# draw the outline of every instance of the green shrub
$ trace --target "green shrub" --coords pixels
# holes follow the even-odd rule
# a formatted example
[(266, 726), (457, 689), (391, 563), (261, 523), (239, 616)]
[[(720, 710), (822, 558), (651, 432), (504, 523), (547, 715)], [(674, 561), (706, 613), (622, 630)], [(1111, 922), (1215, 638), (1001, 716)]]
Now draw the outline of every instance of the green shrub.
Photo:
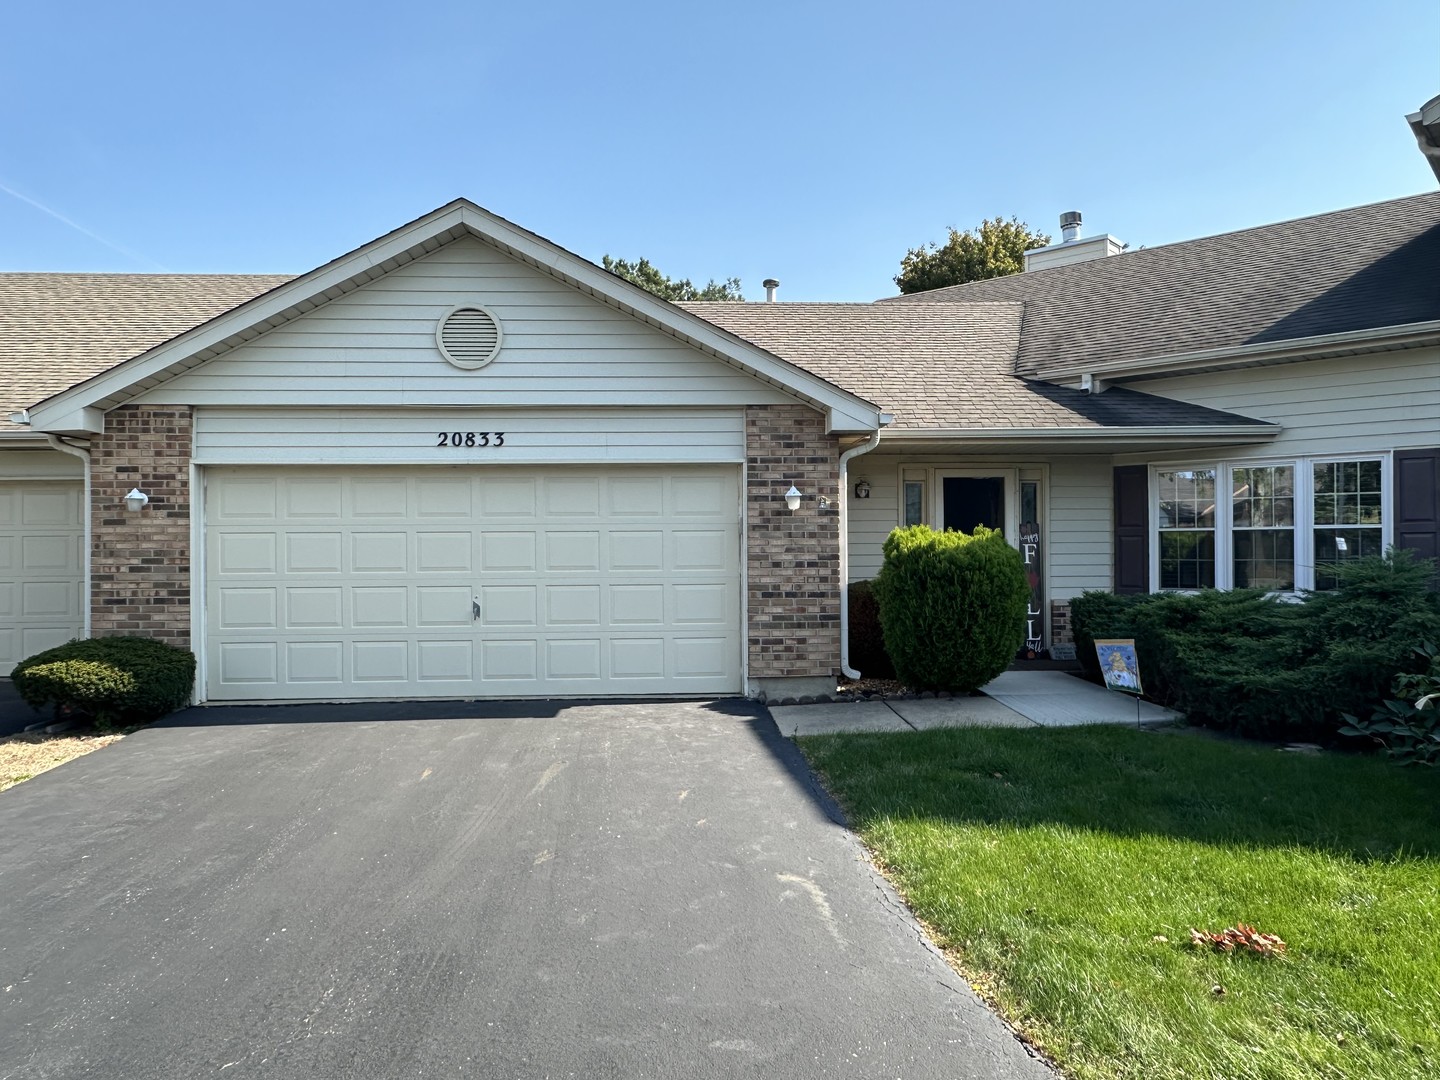
[(874, 581), (857, 581), (850, 583), (848, 591), (849, 656), (850, 665), (867, 678), (892, 679), (895, 675), (894, 667), (885, 648)]
[(1427, 641), (1414, 651), (1426, 665), (1421, 673), (1398, 675), (1391, 687), (1394, 697), (1385, 701), (1367, 721), (1346, 713), (1346, 726), (1339, 728), (1342, 735), (1367, 738), (1386, 750), (1388, 755), (1402, 764), (1440, 765), (1440, 649)]
[(99, 726), (150, 721), (165, 715), (186, 703), (192, 694), (195, 672), (194, 654), (152, 639), (132, 637), (111, 637), (72, 641), (28, 658), (15, 667), (11, 677), (18, 694), (35, 709), (53, 703), (57, 712), (70, 711), (89, 715)]
[(1192, 594), (1163, 594), (1141, 598), (1086, 594), (1071, 603), (1079, 655), (1093, 669), (1093, 639), (1108, 637), (1134, 637), (1147, 696), (1183, 711), (1192, 722), (1265, 738), (1322, 737), (1339, 731), (1346, 714), (1365, 715), (1385, 697), (1396, 676), (1416, 673), (1424, 665), (1414, 652), (1414, 642), (1440, 640), (1440, 600), (1429, 585), (1431, 566), (1407, 551), (1391, 551), (1385, 556), (1357, 560), (1341, 569), (1338, 589), (1308, 596), (1302, 602), (1253, 590), (1205, 590)]
[(925, 525), (893, 530), (884, 545), (884, 566), (875, 584), (885, 645), (899, 679), (913, 687), (968, 692), (991, 680), (1007, 668), (1023, 643), (1029, 588), (1020, 555), (998, 531), (980, 527), (972, 534), (934, 531)]
[[(1089, 679), (1098, 683), (1103, 680), (1094, 644), (1095, 638), (1131, 638), (1136, 636), (1134, 626), (1136, 609), (1155, 598), (1150, 594), (1119, 595), (1103, 591), (1088, 591), (1070, 600), (1071, 624), (1077, 659)], [(1137, 639), (1137, 656), (1145, 665), (1145, 657), (1141, 655)]]

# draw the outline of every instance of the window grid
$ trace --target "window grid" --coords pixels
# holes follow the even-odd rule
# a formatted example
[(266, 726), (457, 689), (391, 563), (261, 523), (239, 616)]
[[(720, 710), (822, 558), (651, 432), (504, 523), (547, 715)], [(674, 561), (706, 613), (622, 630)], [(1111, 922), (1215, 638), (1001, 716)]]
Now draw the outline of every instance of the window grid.
[(1295, 470), (1293, 465), (1240, 466), (1232, 470), (1232, 520), (1234, 585), (1239, 588), (1255, 587), (1273, 591), (1289, 591), (1295, 589)]
[(1159, 529), (1160, 589), (1196, 589), (1215, 586), (1215, 545), (1216, 469), (1167, 470), (1158, 474), (1159, 500)]
[(1383, 553), (1383, 464), (1377, 460), (1357, 461), (1316, 461), (1312, 467), (1314, 502), (1312, 514), (1316, 590), (1333, 589), (1338, 583), (1337, 568), (1345, 561)]

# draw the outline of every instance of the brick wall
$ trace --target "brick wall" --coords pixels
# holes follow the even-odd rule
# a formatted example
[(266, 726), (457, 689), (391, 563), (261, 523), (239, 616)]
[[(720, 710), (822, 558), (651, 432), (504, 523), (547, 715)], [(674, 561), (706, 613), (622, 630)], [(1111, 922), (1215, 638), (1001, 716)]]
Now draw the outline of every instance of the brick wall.
[[(192, 415), (189, 406), (151, 408), (127, 404), (107, 414), (105, 433), (91, 440), (92, 517), (92, 631), (95, 637), (127, 634), (154, 637), (179, 646), (189, 647), (190, 615), (190, 510), (189, 469), (192, 441)], [(139, 512), (126, 511), (122, 497), (135, 486), (150, 496), (149, 504)]]
[(1074, 640), (1071, 622), (1071, 610), (1069, 601), (1051, 601), (1051, 644), (1072, 644)]
[[(751, 406), (746, 409), (749, 650), (749, 674), (755, 678), (831, 676), (839, 670), (839, 573), (837, 492), (839, 447), (837, 437), (827, 434), (825, 416), (804, 405)], [(806, 495), (799, 510), (789, 511), (783, 495), (793, 485)], [(816, 495), (828, 496), (833, 508), (821, 511)]]

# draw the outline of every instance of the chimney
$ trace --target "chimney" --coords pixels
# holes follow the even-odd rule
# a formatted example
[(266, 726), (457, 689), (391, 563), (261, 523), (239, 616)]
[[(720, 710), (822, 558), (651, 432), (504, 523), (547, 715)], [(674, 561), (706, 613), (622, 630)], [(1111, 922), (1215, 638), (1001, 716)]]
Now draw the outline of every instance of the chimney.
[(1082, 214), (1078, 211), (1066, 211), (1060, 215), (1062, 242), (1025, 252), (1025, 271), (1028, 272), (1103, 258), (1119, 254), (1125, 249), (1125, 245), (1109, 234), (1083, 239), (1081, 234)]
[(766, 291), (766, 303), (776, 303), (776, 292), (780, 284), (779, 279), (767, 278), (762, 283)]

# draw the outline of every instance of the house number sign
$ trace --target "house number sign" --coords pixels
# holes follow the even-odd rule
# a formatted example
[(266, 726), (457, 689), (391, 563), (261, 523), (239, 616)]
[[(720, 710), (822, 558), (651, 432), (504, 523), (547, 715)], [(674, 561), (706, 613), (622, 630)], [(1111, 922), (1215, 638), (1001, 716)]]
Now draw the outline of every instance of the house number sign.
[(461, 448), (498, 448), (504, 446), (505, 432), (467, 432), (457, 431), (445, 432), (436, 432), (438, 447)]

